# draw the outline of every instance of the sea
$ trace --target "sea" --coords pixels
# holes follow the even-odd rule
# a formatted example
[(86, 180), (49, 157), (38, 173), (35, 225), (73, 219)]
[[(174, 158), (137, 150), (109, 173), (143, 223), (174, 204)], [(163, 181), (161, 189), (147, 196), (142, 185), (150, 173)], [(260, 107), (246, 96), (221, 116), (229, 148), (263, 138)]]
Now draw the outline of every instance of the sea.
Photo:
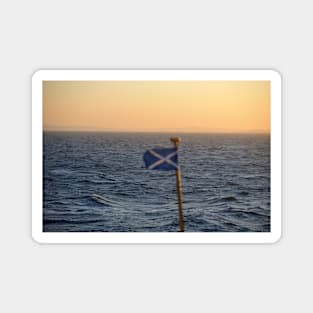
[(270, 134), (198, 134), (85, 132), (43, 132), (43, 232), (179, 232), (177, 193), (175, 171), (147, 170), (142, 157), (146, 150), (158, 147), (173, 147), (169, 137), (178, 136), (183, 140), (179, 147), (178, 158), (181, 170), (184, 223), (186, 232), (271, 232), (270, 189)]

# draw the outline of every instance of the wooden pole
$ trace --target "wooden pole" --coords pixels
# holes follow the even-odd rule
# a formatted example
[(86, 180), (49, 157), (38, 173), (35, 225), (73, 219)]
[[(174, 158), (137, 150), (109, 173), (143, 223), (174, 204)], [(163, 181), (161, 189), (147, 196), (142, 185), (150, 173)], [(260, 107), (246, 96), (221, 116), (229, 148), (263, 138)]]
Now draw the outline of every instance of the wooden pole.
[[(180, 232), (184, 232), (184, 221), (182, 203), (182, 192), (181, 173), (179, 165), (176, 171), (176, 178), (177, 190), (178, 202), (178, 206), (179, 220)], [(176, 148), (178, 149), (178, 147), (181, 141), (181, 139), (177, 137), (175, 137), (170, 139), (173, 143)]]

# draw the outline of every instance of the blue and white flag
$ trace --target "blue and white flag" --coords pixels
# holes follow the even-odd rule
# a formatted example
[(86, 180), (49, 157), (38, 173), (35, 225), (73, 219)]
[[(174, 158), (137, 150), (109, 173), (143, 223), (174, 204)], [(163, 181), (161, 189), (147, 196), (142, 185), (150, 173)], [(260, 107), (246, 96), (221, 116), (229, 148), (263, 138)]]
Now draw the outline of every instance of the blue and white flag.
[(146, 151), (143, 157), (146, 167), (146, 168), (156, 170), (166, 170), (164, 171), (173, 170), (177, 170), (178, 168), (178, 163), (177, 148), (155, 148)]

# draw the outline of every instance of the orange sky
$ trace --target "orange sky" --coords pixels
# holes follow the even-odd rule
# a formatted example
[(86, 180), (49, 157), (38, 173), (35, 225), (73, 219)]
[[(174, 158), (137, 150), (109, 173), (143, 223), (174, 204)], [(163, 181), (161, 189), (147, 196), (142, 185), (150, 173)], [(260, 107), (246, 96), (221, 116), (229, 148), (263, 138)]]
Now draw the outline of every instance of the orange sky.
[(270, 81), (264, 81), (44, 81), (43, 86), (43, 122), (45, 130), (136, 131), (169, 131), (192, 132), (270, 132)]

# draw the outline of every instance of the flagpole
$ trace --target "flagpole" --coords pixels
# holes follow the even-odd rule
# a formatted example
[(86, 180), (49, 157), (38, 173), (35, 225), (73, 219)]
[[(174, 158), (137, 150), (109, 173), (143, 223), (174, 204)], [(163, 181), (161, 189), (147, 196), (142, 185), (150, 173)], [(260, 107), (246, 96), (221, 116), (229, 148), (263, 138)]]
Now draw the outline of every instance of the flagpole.
[[(178, 167), (176, 171), (176, 178), (177, 190), (178, 202), (178, 206), (179, 220), (180, 232), (184, 232), (184, 221), (182, 203), (182, 191), (181, 174), (180, 167), (178, 164)], [(170, 139), (176, 148), (178, 149), (179, 143), (180, 145), (181, 139), (178, 137), (172, 137), (174, 138), (170, 138)]]

